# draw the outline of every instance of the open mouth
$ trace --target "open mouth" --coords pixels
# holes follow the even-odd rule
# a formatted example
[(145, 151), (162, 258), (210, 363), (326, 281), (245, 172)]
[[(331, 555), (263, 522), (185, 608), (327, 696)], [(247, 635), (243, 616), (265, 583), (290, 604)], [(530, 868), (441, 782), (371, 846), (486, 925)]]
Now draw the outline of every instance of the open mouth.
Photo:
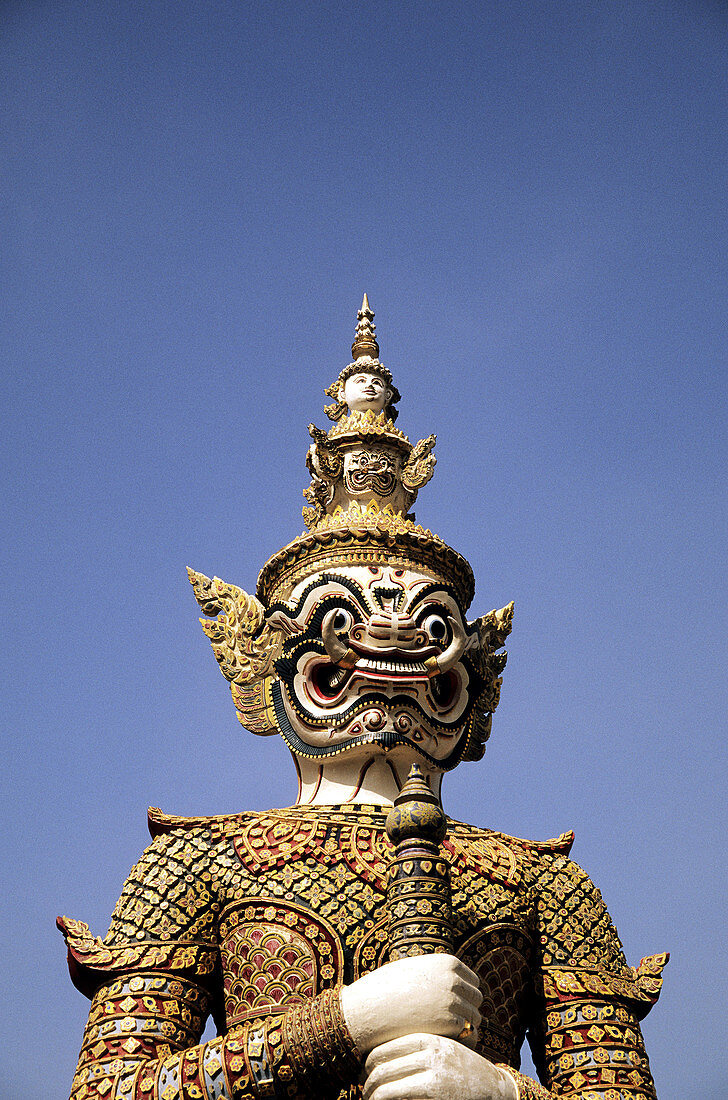
[(373, 684), (391, 683), (401, 687), (407, 684), (427, 684), (438, 707), (446, 709), (454, 702), (461, 681), (455, 672), (449, 671), (430, 678), (424, 662), (407, 662), (389, 659), (360, 656), (354, 668), (344, 669), (327, 660), (318, 661), (307, 670), (307, 678), (313, 700), (329, 706), (337, 702), (354, 680), (369, 681)]
[(418, 679), (427, 678), (427, 671), (424, 662), (407, 662), (363, 657), (358, 659), (353, 671), (357, 671), (367, 676), (379, 676), (399, 678), (404, 676), (409, 679)]
[[(436, 721), (432, 730), (427, 728), (433, 717), (424, 712), (417, 702), (403, 696), (388, 699), (374, 694), (354, 702), (342, 716), (332, 718), (332, 724), (326, 729), (319, 731), (315, 740), (309, 740), (310, 731), (300, 728), (296, 707), (291, 708), (285, 701), (285, 690), (280, 680), (276, 679), (271, 688), (275, 712), (284, 740), (296, 754), (312, 759), (321, 759), (346, 753), (359, 745), (372, 744), (390, 750), (400, 745), (413, 749), (425, 760), (439, 769), (450, 770), (459, 760), (468, 739), (460, 736), (464, 726), (444, 727)], [(436, 750), (434, 755), (415, 739), (413, 729), (409, 732), (395, 728), (385, 728), (378, 730), (366, 730), (346, 737), (346, 729), (356, 717), (378, 702), (385, 708), (392, 706), (398, 710), (405, 708), (415, 721), (424, 720), (426, 728), (436, 749), (438, 741), (442, 743), (444, 755)], [(336, 740), (330, 740), (336, 734)]]

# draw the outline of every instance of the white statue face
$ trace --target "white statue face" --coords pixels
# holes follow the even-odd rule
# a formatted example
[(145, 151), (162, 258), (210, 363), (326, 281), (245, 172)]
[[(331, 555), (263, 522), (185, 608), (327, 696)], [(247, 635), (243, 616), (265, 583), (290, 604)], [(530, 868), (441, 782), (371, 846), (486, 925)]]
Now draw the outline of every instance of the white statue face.
[(273, 694), (277, 723), (289, 747), (300, 756), (315, 758), (392, 751), (403, 745), (414, 749), (430, 764), (446, 770), (460, 760), (470, 713), (481, 684), (466, 651), (472, 640), (453, 589), (434, 574), (382, 565), (336, 567), (335, 572), (315, 574), (299, 583), (285, 604), (272, 604), (268, 615), (285, 616), (291, 629), (277, 662)]
[(381, 412), (392, 395), (392, 391), (387, 387), (383, 379), (375, 373), (363, 371), (352, 374), (344, 383), (343, 399), (351, 412), (363, 412), (370, 409), (376, 413)]

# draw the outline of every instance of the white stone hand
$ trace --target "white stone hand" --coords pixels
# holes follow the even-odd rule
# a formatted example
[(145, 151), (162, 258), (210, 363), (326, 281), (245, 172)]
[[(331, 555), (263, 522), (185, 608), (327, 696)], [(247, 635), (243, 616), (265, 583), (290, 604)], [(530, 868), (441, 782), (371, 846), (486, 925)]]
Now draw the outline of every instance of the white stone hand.
[(508, 1072), (500, 1069), (478, 1054), (454, 1039), (430, 1034), (412, 1034), (396, 1039), (374, 1049), (367, 1059), (365, 1068), (366, 1078), (362, 1100), (518, 1100), (518, 1089), (514, 1079)]
[(341, 990), (341, 1007), (350, 1034), (363, 1055), (391, 1040), (417, 1032), (457, 1038), (466, 1024), (472, 1024), (473, 1030), (467, 1041), (475, 1043), (481, 1017), (478, 1008), (482, 1000), (477, 977), (462, 961), (450, 954), (434, 954), (400, 960), (385, 965)]

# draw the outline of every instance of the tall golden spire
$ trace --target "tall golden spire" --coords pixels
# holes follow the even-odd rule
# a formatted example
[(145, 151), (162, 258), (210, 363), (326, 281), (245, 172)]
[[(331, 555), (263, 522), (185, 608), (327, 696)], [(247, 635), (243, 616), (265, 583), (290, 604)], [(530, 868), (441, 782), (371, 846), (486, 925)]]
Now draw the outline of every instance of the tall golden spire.
[(358, 322), (356, 328), (354, 341), (352, 345), (352, 356), (355, 361), (363, 356), (378, 359), (379, 349), (375, 334), (376, 327), (373, 323), (374, 314), (370, 309), (366, 292), (364, 294), (361, 308), (358, 312)]

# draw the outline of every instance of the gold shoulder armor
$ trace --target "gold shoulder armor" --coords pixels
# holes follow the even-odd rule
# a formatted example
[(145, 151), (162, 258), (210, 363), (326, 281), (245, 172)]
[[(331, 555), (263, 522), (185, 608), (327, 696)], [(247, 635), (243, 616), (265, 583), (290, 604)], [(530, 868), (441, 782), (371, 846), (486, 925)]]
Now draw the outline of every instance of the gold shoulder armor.
[(178, 830), (183, 832), (202, 827), (216, 829), (234, 823), (245, 821), (248, 815), (244, 814), (204, 816), (182, 816), (164, 813), (159, 807), (149, 807), (147, 813), (148, 830), (152, 838)]

